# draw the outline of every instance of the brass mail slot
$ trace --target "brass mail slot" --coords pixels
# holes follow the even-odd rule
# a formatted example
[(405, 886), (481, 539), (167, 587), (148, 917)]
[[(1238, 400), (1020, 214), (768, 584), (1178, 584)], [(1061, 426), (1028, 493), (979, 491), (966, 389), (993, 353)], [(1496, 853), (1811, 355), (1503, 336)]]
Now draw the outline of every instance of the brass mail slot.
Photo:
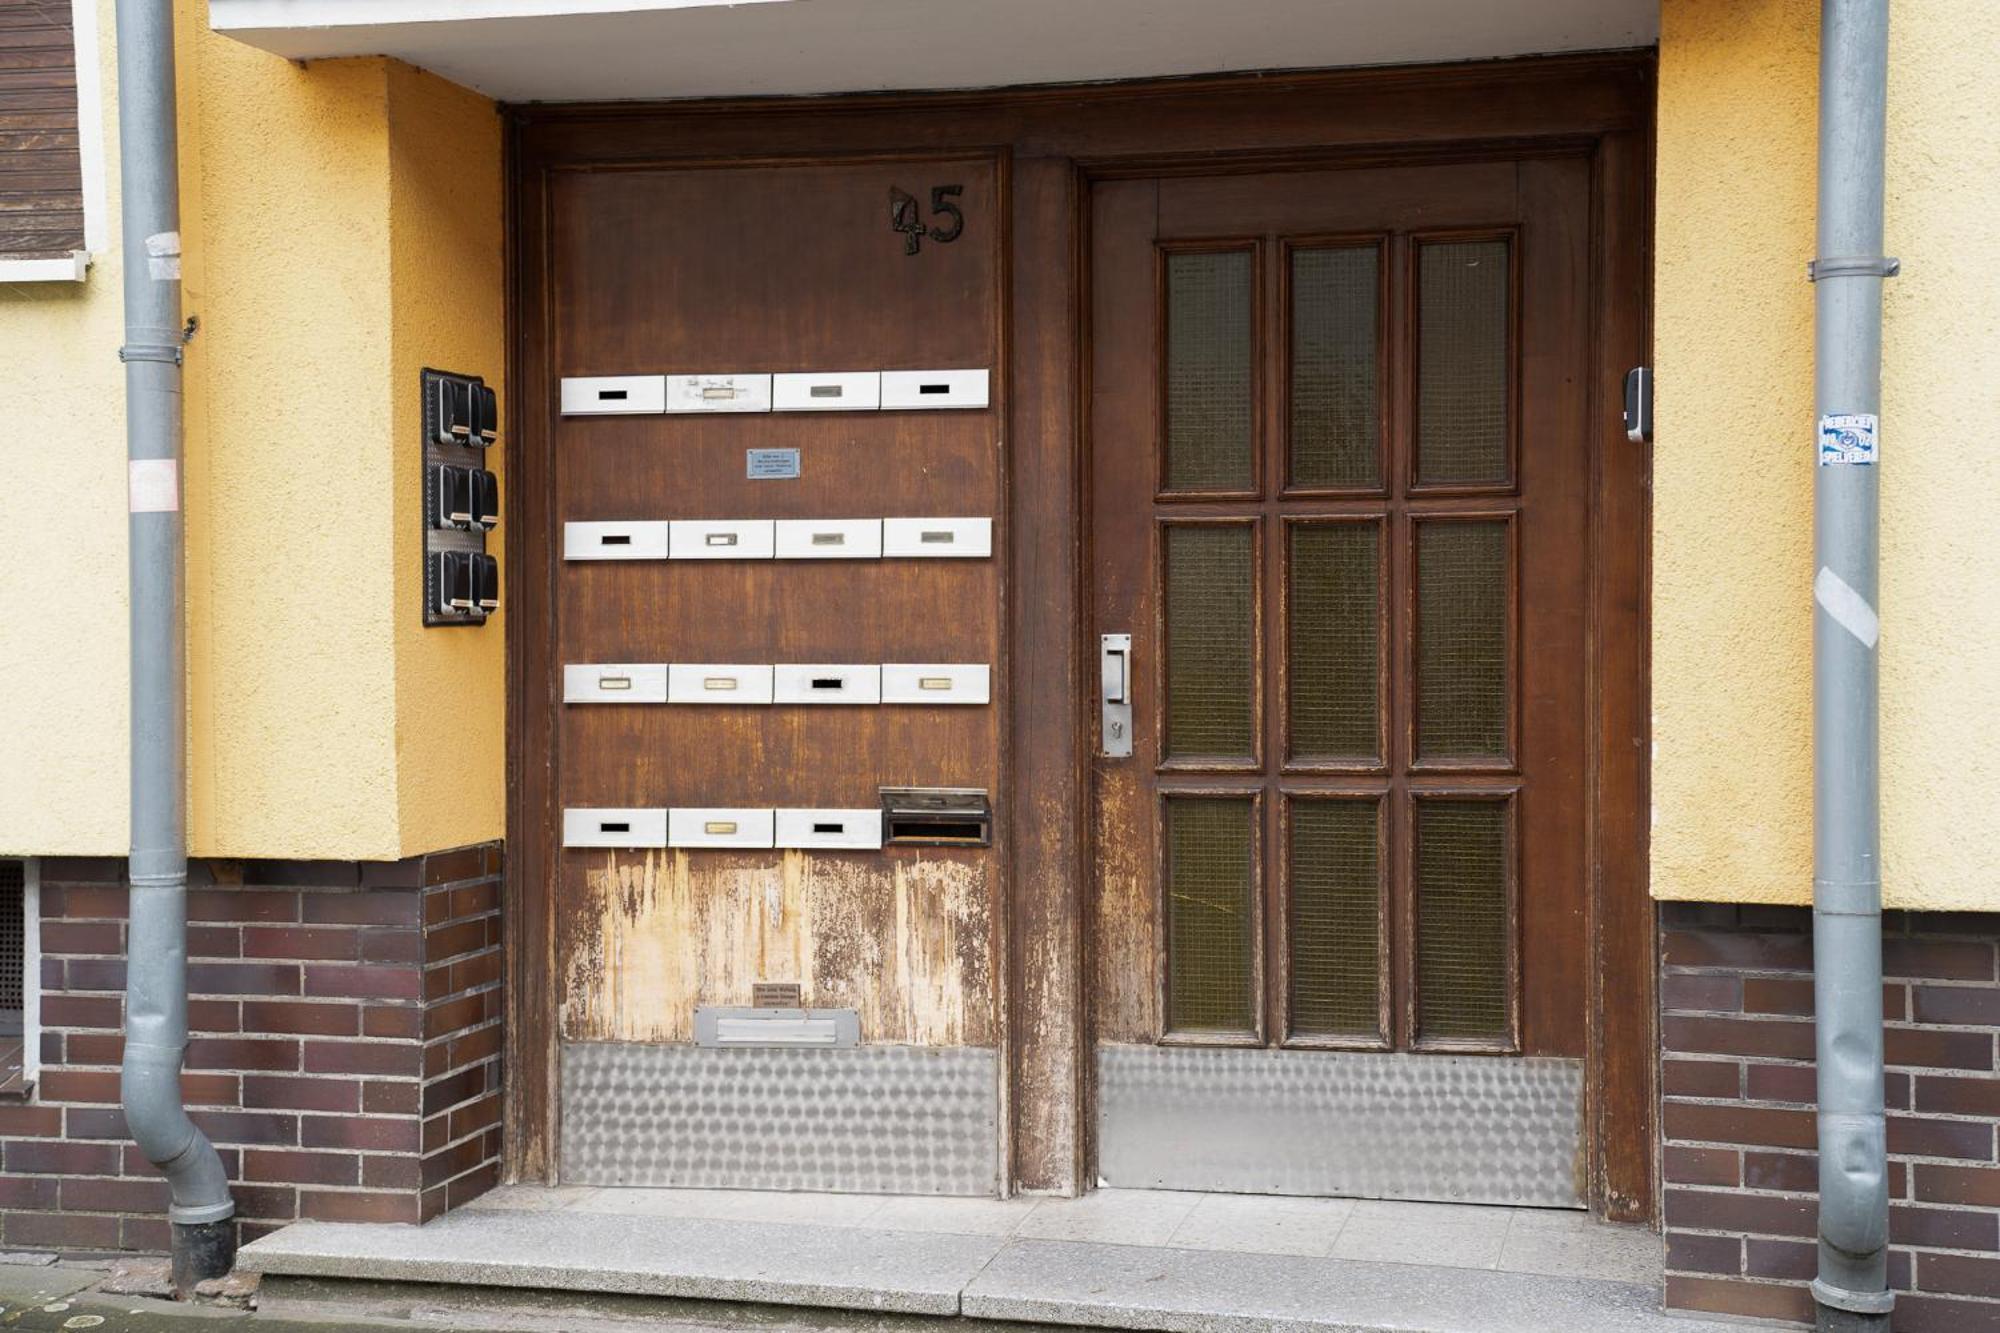
[(599, 678), (598, 687), (603, 690), (629, 690), (633, 687), (631, 677), (623, 675), (616, 676), (603, 676)]
[(738, 534), (730, 532), (714, 532), (706, 535), (705, 539), (706, 545), (713, 547), (725, 547), (737, 545), (738, 540)]
[(738, 689), (739, 681), (733, 677), (705, 677), (703, 684), (704, 690), (731, 691)]
[(929, 676), (919, 678), (919, 688), (925, 690), (948, 690), (952, 688), (953, 682), (950, 677)]
[(949, 530), (925, 530), (920, 535), (919, 541), (926, 544), (952, 544), (955, 539), (955, 533)]
[(704, 833), (711, 835), (732, 835), (738, 832), (738, 824), (734, 821), (707, 821), (704, 825)]
[(701, 391), (701, 398), (709, 400), (734, 400), (737, 396), (737, 391), (734, 386), (726, 385), (704, 385)]

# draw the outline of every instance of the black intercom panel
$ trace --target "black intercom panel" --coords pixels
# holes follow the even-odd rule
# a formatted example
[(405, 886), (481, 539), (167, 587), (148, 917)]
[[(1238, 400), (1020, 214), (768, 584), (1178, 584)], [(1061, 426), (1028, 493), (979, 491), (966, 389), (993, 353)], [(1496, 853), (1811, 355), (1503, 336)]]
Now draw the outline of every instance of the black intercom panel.
[(501, 520), (498, 479), (488, 466), (487, 450), (498, 440), (498, 394), (479, 378), (426, 369), (422, 373), (423, 413), (423, 549), (424, 625), (481, 625), (499, 605), (498, 560), (486, 554), (486, 534)]

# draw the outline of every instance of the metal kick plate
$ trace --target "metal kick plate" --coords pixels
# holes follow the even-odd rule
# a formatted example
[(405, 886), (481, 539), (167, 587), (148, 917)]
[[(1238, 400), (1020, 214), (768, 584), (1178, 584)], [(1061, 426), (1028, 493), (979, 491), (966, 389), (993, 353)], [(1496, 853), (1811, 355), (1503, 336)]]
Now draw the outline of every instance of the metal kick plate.
[(1106, 1186), (1181, 1190), (1431, 1200), (1573, 1208), (1585, 1206), (1580, 1178), (1583, 1064), (1575, 1059), (1116, 1045), (1098, 1049), (1100, 1177)]

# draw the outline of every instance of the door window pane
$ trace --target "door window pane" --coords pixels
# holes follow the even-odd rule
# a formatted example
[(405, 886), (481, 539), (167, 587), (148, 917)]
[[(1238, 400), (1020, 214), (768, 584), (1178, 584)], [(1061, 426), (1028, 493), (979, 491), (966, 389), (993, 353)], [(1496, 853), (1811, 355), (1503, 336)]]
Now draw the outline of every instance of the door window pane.
[(1508, 720), (1511, 679), (1508, 623), (1510, 567), (1508, 522), (1504, 520), (1430, 520), (1417, 523), (1417, 759), (1504, 759), (1508, 751)]
[(1293, 1034), (1353, 1036), (1373, 1039), (1380, 1036), (1380, 925), (1379, 802), (1375, 799), (1294, 799), (1289, 805), (1290, 1025)]
[(1250, 1032), (1255, 1028), (1256, 1006), (1253, 962), (1255, 893), (1253, 850), (1254, 800), (1249, 797), (1169, 796), (1166, 801), (1168, 975), (1167, 1026), (1172, 1032)]
[(1509, 1036), (1507, 802), (1432, 798), (1414, 801), (1417, 940), (1417, 1035), (1419, 1040), (1504, 1040)]
[(1205, 253), (1173, 252), (1166, 256), (1166, 488), (1171, 491), (1245, 491), (1254, 490), (1254, 262), (1250, 250)]
[(1289, 529), (1287, 680), (1290, 758), (1318, 758), (1374, 759), (1379, 751), (1380, 599), (1379, 523), (1369, 522), (1294, 524)]
[(1291, 372), (1289, 426), (1289, 484), (1295, 488), (1373, 488), (1380, 484), (1379, 311), (1379, 252), (1376, 246), (1306, 249), (1293, 252), (1291, 262)]
[(1244, 761), (1254, 757), (1255, 617), (1253, 525), (1170, 525), (1165, 529), (1166, 591), (1166, 734), (1162, 752), (1171, 760), (1202, 759)]
[(1511, 297), (1510, 246), (1505, 240), (1422, 244), (1418, 250), (1417, 480), (1424, 485), (1502, 483), (1509, 479), (1509, 377), (1508, 354)]

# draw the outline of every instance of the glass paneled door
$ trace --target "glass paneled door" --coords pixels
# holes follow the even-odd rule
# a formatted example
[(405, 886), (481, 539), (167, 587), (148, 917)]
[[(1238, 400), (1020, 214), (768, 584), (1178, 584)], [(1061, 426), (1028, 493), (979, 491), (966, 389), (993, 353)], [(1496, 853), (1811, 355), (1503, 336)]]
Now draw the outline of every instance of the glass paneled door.
[(1551, 159), (1102, 182), (1093, 192), (1091, 449), (1095, 632), (1107, 636), (1106, 703), (1130, 704), (1129, 748), (1098, 736), (1093, 1014), (1098, 1041), (1099, 1173), (1109, 1184), (1575, 1204), (1585, 1041), (1585, 678), (1589, 463), (1585, 426), (1588, 168), (1581, 160)]

